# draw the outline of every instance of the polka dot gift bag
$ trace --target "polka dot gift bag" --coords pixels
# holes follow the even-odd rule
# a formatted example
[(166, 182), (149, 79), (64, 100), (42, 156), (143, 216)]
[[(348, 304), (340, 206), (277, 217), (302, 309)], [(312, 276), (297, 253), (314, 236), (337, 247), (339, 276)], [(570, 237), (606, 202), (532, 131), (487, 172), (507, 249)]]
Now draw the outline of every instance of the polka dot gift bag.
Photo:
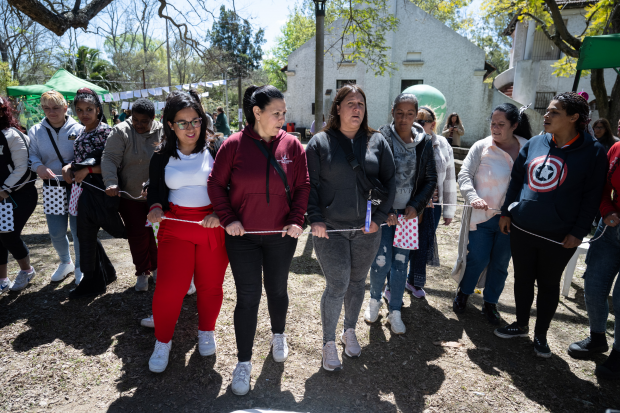
[(151, 223), (147, 220), (145, 227), (152, 227), (153, 230), (156, 243), (156, 246), (158, 246), (158, 242), (157, 235), (159, 230), (160, 224), (161, 223)]
[(12, 203), (4, 199), (2, 203), (0, 203), (0, 233), (6, 233), (14, 231), (13, 211), (13, 207)]
[(72, 186), (68, 209), (69, 213), (73, 216), (77, 216), (78, 210), (77, 212), (78, 202), (79, 198), (83, 190), (82, 186), (81, 188), (81, 183), (79, 184), (75, 184), (75, 182)]
[(48, 181), (48, 185), (44, 185), (43, 189), (44, 213), (51, 215), (64, 215), (68, 213), (67, 196), (67, 192), (65, 187), (61, 186), (57, 177), (56, 180), (57, 186), (53, 186), (49, 185), (49, 179)]
[(395, 234), (393, 244), (394, 247), (403, 249), (414, 250), (419, 249), (418, 238), (419, 240), (419, 232), (418, 217), (408, 220), (404, 218), (404, 215), (400, 214), (398, 216), (398, 224), (395, 230)]

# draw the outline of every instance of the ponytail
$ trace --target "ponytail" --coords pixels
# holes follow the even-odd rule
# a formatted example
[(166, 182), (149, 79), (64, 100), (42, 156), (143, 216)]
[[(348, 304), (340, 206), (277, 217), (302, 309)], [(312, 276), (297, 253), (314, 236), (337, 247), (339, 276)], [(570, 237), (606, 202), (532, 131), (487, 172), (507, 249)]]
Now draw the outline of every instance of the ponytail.
[(264, 110), (267, 105), (274, 99), (284, 99), (284, 95), (275, 87), (270, 85), (260, 86), (252, 85), (246, 89), (243, 99), (243, 111), (249, 125), (254, 125), (256, 121), (253, 110), (254, 106), (258, 106), (260, 110)]

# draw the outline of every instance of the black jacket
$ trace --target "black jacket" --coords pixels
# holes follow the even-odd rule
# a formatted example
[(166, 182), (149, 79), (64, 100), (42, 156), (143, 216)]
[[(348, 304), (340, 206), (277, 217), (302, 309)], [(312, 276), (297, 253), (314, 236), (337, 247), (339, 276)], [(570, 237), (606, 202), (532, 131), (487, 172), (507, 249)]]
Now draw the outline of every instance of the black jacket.
[[(416, 170), (414, 188), (412, 192), (411, 198), (407, 204), (413, 207), (419, 215), (423, 213), (430, 201), (437, 185), (437, 173), (434, 154), (431, 137), (426, 135), (423, 142), (416, 147)], [(393, 153), (392, 130), (389, 123), (380, 127), (379, 131), (384, 137)], [(425, 133), (419, 126), (414, 124), (417, 133)]]
[[(315, 135), (307, 145), (306, 152), (311, 188), (307, 211), (310, 223), (325, 222), (336, 229), (359, 228), (364, 225), (366, 213), (367, 194), (363, 194), (358, 187), (356, 172), (352, 169), (338, 141), (324, 132), (320, 132)], [(380, 133), (375, 133), (368, 137), (364, 132), (359, 132), (353, 141), (353, 152), (360, 163), (367, 177), (371, 180), (378, 179), (388, 191), (388, 199), (377, 206), (373, 205), (372, 210), (372, 221), (379, 225), (385, 222), (395, 196), (395, 172), (393, 156), (386, 141)]]
[[(165, 168), (169, 161), (170, 157), (162, 154), (161, 152), (155, 152), (151, 158), (149, 168), (149, 179), (145, 185), (145, 189), (147, 189), (147, 204), (150, 206), (159, 203), (162, 207), (163, 212), (169, 210), (169, 189), (165, 182)], [(224, 140), (225, 139), (219, 138), (211, 145), (207, 145), (207, 148), (214, 160), (217, 153)]]

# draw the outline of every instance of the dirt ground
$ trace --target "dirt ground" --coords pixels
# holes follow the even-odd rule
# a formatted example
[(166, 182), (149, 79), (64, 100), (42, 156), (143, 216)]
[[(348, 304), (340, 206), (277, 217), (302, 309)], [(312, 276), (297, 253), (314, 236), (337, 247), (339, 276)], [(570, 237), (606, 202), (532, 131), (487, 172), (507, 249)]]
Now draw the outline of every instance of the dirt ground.
[[(0, 297), (0, 380), (0, 411), (125, 412), (135, 411), (228, 412), (243, 408), (289, 409), (298, 412), (479, 412), (502, 411), (600, 412), (607, 408), (620, 408), (620, 383), (599, 380), (592, 374), (596, 363), (604, 361), (605, 355), (593, 361), (572, 360), (565, 351), (573, 340), (584, 338), (589, 330), (583, 296), (583, 257), (579, 262), (569, 297), (562, 298), (548, 338), (554, 355), (548, 361), (535, 357), (530, 339), (501, 340), (493, 335), (493, 329), (480, 314), (481, 296), (472, 297), (467, 314), (455, 316), (450, 303), (457, 285), (448, 277), (455, 259), (460, 219), (438, 231), (442, 267), (429, 269), (425, 301), (405, 296), (402, 314), (408, 332), (402, 336), (393, 335), (385, 324), (387, 316), (385, 304), (379, 321), (369, 327), (360, 316), (356, 330), (363, 350), (360, 359), (348, 359), (339, 345), (344, 365), (342, 372), (330, 373), (321, 368), (321, 330), (319, 304), (325, 282), (313, 252), (311, 235), (300, 238), (289, 278), (290, 305), (287, 330), (290, 353), (287, 363), (275, 363), (269, 353), (270, 325), (263, 294), (253, 355), (252, 390), (244, 398), (232, 395), (229, 386), (237, 357), (232, 319), (236, 292), (229, 270), (224, 283), (225, 298), (216, 329), (218, 345), (217, 356), (202, 358), (196, 348), (197, 318), (195, 295), (186, 297), (173, 342), (168, 370), (161, 374), (149, 373), (148, 362), (155, 340), (152, 329), (140, 327), (139, 320), (149, 315), (154, 285), (144, 294), (133, 290), (135, 279), (127, 242), (99, 234), (118, 272), (118, 281), (110, 285), (106, 294), (91, 301), (67, 301), (68, 293), (73, 287), (73, 275), (58, 285), (48, 281), (58, 261), (50, 241), (41, 204), (28, 224), (24, 237), (31, 250), (32, 262), (38, 273), (32, 284), (20, 293), (11, 292)], [(498, 308), (507, 322), (515, 321), (512, 269)], [(611, 345), (614, 317), (610, 316), (607, 335)], [(13, 278), (18, 268), (13, 261), (8, 268)]]

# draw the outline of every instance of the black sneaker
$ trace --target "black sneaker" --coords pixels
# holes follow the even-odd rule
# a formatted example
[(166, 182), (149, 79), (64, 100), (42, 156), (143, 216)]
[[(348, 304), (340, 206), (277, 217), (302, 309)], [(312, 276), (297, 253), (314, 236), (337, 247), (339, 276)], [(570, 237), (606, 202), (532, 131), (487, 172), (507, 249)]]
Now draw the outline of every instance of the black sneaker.
[(546, 337), (540, 336), (535, 336), (534, 339), (534, 349), (538, 357), (549, 358), (552, 354), (547, 342)]
[(595, 370), (595, 374), (600, 377), (605, 379), (614, 380), (620, 379), (620, 352), (614, 349), (613, 348), (610, 354), (606, 361), (602, 364), (597, 366)]
[(598, 335), (593, 337), (592, 335), (581, 341), (572, 343), (568, 349), (568, 354), (572, 357), (578, 359), (586, 359), (591, 357), (597, 354), (606, 352), (609, 348), (605, 338), (605, 334), (602, 334), (602, 341)]
[(509, 339), (507, 338), (522, 337), (527, 337), (529, 336), (527, 327), (523, 328), (519, 327), (516, 322), (511, 324), (504, 327), (498, 328), (494, 330), (494, 334), (499, 337)]
[(458, 314), (463, 314), (466, 310), (467, 302), (469, 295), (465, 294), (459, 289), (456, 296), (453, 301), (453, 311)]
[(481, 313), (486, 316), (486, 317), (489, 322), (490, 323), (494, 325), (499, 325), (501, 317), (500, 316), (499, 312), (497, 310), (497, 306), (498, 305), (485, 302), (484, 301), (484, 305), (482, 309)]

